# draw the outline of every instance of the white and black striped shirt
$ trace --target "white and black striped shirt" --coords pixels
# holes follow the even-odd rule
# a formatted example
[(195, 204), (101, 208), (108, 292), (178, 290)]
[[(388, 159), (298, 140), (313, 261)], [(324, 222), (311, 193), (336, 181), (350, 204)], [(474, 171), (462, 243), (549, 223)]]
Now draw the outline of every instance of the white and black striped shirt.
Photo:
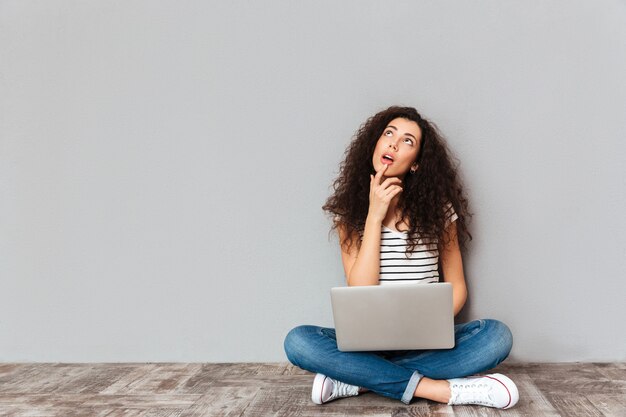
[[(406, 257), (405, 252), (407, 245), (407, 232), (396, 231), (382, 225), (381, 232), (379, 285), (385, 285), (403, 283), (433, 283), (439, 281), (438, 263), (439, 257), (436, 240), (431, 241), (420, 239), (414, 250)], [(450, 204), (447, 210), (448, 218), (445, 225), (447, 225), (459, 218)]]

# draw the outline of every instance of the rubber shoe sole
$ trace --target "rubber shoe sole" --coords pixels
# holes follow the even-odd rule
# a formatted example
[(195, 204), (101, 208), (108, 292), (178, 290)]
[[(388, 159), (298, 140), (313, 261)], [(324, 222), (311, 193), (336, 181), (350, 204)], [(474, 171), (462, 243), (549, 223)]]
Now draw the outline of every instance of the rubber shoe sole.
[(315, 377), (313, 384), (312, 393), (312, 401), (316, 404), (324, 404), (323, 398), (323, 394), (324, 394), (323, 390), (325, 387), (325, 382), (327, 385), (331, 381), (327, 381), (328, 377), (322, 374), (318, 373)]
[(506, 376), (502, 374), (497, 373), (495, 374), (491, 374), (485, 377), (492, 379), (494, 379), (502, 384), (506, 389), (509, 394), (510, 398), (509, 404), (501, 408), (503, 409), (507, 409), (512, 407), (518, 402), (519, 398), (519, 392), (517, 387), (515, 383), (511, 379)]

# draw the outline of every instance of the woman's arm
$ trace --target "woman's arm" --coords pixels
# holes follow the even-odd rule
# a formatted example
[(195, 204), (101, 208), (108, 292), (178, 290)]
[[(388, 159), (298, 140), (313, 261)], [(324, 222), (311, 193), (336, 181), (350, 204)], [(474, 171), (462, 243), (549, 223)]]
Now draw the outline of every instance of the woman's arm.
[[(356, 251), (355, 244), (347, 254), (342, 246), (342, 258), (348, 286), (379, 285), (380, 271), (380, 252), (382, 223), (388, 211), (390, 202), (402, 191), (402, 181), (395, 177), (389, 177), (383, 180), (383, 175), (387, 168), (387, 163), (382, 166), (374, 175), (370, 175), (370, 190), (368, 214), (366, 220), (360, 249)], [(340, 237), (342, 242), (345, 236), (340, 227)]]
[(458, 314), (465, 304), (467, 297), (467, 291), (463, 269), (462, 258), (458, 242), (456, 221), (450, 224), (446, 231), (451, 238), (449, 242), (440, 255), (442, 266), (444, 281), (452, 283), (453, 293), (453, 308), (455, 317)]
[[(380, 250), (382, 221), (376, 219), (368, 215), (366, 220), (364, 232), (360, 250), (358, 251), (354, 242), (349, 253), (344, 251), (343, 246), (341, 249), (343, 265), (348, 286), (378, 285), (380, 273)], [(339, 227), (340, 242), (344, 239), (346, 231), (341, 227)], [(352, 240), (360, 238), (355, 234)]]

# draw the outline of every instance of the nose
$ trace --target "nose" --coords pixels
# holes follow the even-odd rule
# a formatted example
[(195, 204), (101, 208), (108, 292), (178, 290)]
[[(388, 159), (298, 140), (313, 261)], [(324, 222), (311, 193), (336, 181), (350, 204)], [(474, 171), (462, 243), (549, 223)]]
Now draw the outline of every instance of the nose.
[(397, 146), (396, 146), (395, 142), (390, 142), (389, 145), (389, 147), (395, 149), (393, 150), (397, 150)]

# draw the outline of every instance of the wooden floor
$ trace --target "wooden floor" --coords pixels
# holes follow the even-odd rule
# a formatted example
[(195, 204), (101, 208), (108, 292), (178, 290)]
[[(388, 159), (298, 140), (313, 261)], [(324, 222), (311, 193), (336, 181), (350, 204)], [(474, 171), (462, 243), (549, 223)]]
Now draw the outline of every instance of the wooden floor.
[(323, 405), (316, 405), (309, 399), (314, 375), (286, 363), (207, 363), (71, 364), (53, 363), (0, 364), (0, 416), (11, 416), (259, 416), (501, 416), (626, 416), (626, 363), (502, 364), (491, 372), (502, 372), (513, 379), (520, 391), (520, 400), (513, 409), (500, 410), (479, 406), (449, 406), (417, 398), (409, 405), (369, 392), (353, 397), (339, 399)]

